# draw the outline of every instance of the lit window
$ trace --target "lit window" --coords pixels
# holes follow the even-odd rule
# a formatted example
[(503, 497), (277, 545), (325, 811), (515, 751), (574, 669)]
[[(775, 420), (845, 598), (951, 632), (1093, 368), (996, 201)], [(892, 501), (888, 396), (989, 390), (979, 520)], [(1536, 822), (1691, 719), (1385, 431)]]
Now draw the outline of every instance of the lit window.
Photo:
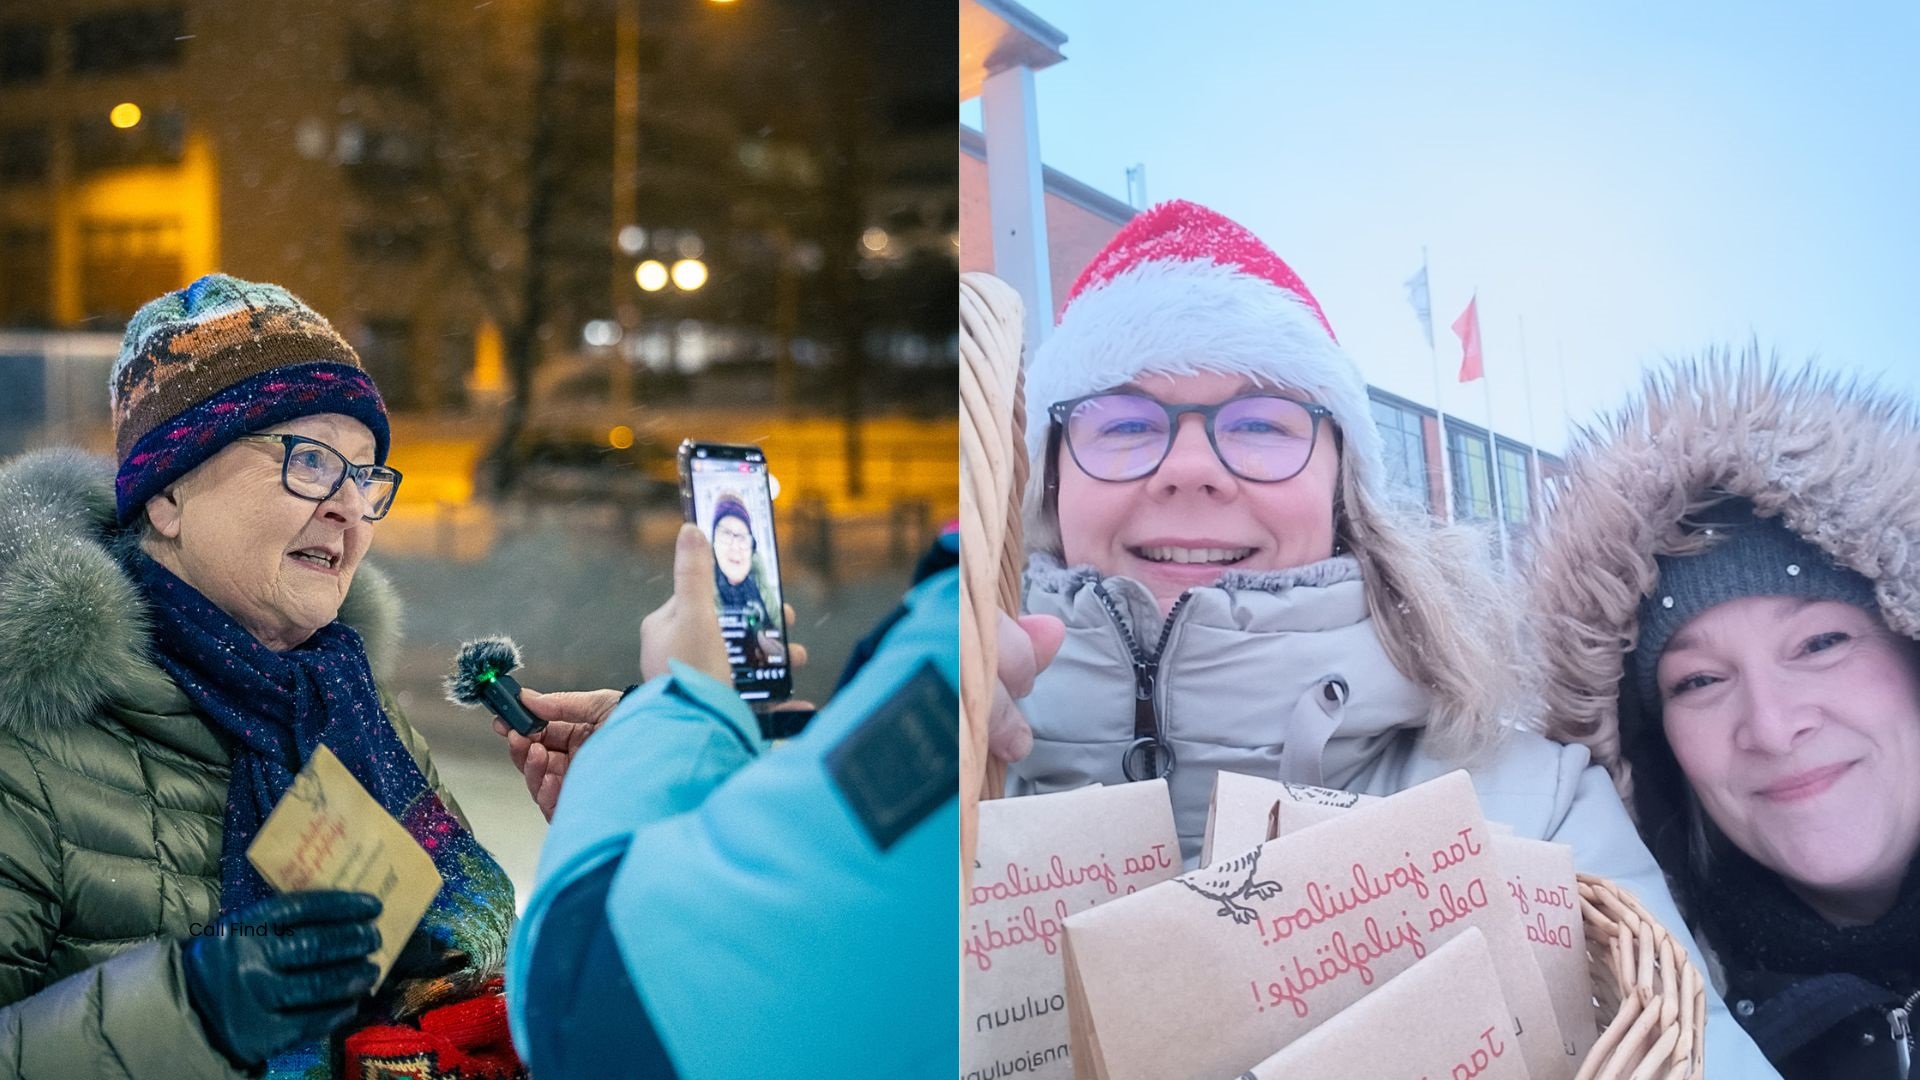
[(1450, 470), (1452, 475), (1455, 516), (1459, 520), (1489, 521), (1493, 518), (1495, 502), (1491, 467), (1486, 436), (1478, 432), (1450, 425), (1448, 433)]

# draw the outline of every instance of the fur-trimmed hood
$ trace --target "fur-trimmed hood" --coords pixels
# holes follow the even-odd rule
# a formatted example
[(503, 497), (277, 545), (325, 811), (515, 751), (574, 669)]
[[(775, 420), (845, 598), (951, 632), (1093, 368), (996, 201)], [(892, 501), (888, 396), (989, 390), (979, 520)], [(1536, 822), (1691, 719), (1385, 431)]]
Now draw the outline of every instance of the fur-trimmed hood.
[(1597, 426), (1580, 431), (1567, 457), (1567, 475), (1553, 486), (1528, 575), (1529, 612), (1543, 656), (1546, 731), (1555, 739), (1586, 744), (1626, 797), (1632, 795), (1631, 770), (1622, 759), (1619, 700), (1624, 658), (1636, 645), (1638, 604), (1657, 587), (1656, 555), (1696, 553), (1704, 543), (1684, 522), (1730, 495), (1750, 499), (1759, 517), (1780, 517), (1793, 532), (1874, 583), (1879, 610), (1893, 631), (1920, 639), (1920, 417), (1911, 398), (1807, 365), (1790, 371), (1751, 347), (1737, 356), (1720, 352), (1650, 374), (1624, 410)]
[[(171, 683), (148, 656), (145, 605), (117, 554), (137, 533), (114, 523), (114, 466), (105, 458), (71, 449), (30, 452), (0, 466), (0, 659), (0, 730), (24, 731), (48, 725), (90, 722), (102, 703), (148, 698)], [(362, 562), (339, 616), (363, 636), (377, 679), (388, 673), (400, 639), (400, 603), (390, 583), (378, 570)]]

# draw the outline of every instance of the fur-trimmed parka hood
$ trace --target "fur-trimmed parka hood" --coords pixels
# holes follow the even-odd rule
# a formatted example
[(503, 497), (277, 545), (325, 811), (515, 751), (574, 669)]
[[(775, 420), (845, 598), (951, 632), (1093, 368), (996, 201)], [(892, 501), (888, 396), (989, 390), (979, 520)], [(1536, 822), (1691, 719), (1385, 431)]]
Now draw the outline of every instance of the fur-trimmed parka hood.
[[(0, 466), (0, 658), (0, 729), (24, 732), (40, 726), (89, 722), (104, 702), (148, 698), (171, 683), (148, 656), (145, 605), (118, 555), (136, 534), (114, 524), (114, 467), (108, 459), (74, 450), (30, 452)], [(339, 616), (363, 636), (377, 678), (385, 674), (400, 642), (400, 604), (384, 574), (362, 562)]]
[(1657, 587), (1656, 555), (1691, 554), (1707, 543), (1687, 524), (1701, 511), (1729, 497), (1750, 499), (1759, 517), (1779, 517), (1791, 531), (1874, 583), (1878, 607), (1890, 629), (1920, 639), (1920, 418), (1910, 398), (1809, 365), (1790, 371), (1751, 348), (1739, 355), (1715, 354), (1650, 374), (1623, 411), (1578, 434), (1567, 457), (1567, 474), (1553, 486), (1528, 575), (1529, 613), (1542, 652), (1546, 731), (1554, 739), (1586, 744), (1625, 796), (1632, 796), (1632, 770), (1622, 756), (1620, 691), (1624, 658), (1636, 645), (1638, 604)]

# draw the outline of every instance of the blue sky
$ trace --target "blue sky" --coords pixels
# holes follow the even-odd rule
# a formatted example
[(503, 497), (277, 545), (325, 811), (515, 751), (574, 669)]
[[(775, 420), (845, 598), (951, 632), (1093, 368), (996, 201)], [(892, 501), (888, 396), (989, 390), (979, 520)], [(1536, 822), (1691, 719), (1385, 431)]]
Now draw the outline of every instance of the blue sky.
[[(1477, 288), (1495, 421), (1502, 431), (1559, 450), (1568, 426), (1620, 401), (1644, 364), (1754, 337), (1794, 360), (1813, 355), (1920, 395), (1920, 333), (1912, 319), (1920, 206), (1920, 74), (1913, 73), (1920, 5), (1835, 5), (1833, 11), (1771, 3), (1288, 3), (1241, 0), (1165, 5), (1135, 0), (1031, 0), (1025, 6), (1069, 35), (1065, 62), (1039, 74), (1040, 140), (1047, 163), (1121, 198), (1127, 166), (1144, 162), (1150, 199), (1189, 198), (1229, 214), (1267, 240), (1307, 281), (1371, 382), (1428, 404), (1435, 399), (1434, 365), (1401, 288), (1428, 246), (1446, 410), (1481, 423), (1488, 414), (1482, 387), (1453, 383), (1460, 348), (1447, 327)], [(962, 107), (963, 121), (979, 125), (977, 101)]]

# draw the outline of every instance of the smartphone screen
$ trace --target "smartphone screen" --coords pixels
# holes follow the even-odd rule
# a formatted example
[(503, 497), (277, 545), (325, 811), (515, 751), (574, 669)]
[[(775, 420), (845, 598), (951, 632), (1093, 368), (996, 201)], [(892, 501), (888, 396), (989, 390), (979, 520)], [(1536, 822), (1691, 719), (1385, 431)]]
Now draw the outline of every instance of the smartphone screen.
[(748, 701), (783, 700), (791, 695), (791, 675), (786, 646), (781, 582), (769, 478), (765, 457), (757, 447), (688, 442), (680, 448), (683, 501), (688, 517), (708, 536), (713, 551), (719, 625), (727, 648), (736, 690)]

